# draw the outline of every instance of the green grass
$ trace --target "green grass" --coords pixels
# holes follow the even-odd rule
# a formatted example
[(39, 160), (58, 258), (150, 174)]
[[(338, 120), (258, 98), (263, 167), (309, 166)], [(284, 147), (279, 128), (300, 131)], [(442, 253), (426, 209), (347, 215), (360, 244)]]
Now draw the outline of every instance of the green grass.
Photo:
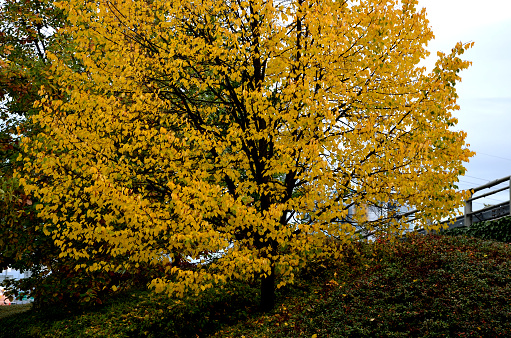
[(32, 304), (29, 303), (27, 304), (18, 305), (0, 306), (0, 319), (6, 317), (10, 316), (14, 314), (21, 313), (25, 312), (31, 309), (32, 305)]
[(49, 308), (41, 313), (29, 311), (0, 319), (0, 337), (259, 337), (376, 337), (380, 336), (451, 337), (483, 337), (506, 336), (511, 330), (511, 248), (509, 244), (464, 237), (437, 236), (412, 236), (407, 241), (394, 243), (383, 242), (357, 245), (358, 255), (351, 252), (343, 262), (311, 262), (294, 285), (279, 290), (277, 307), (270, 313), (257, 312), (258, 286), (232, 283), (222, 290), (212, 291), (200, 298), (178, 301), (144, 291), (125, 292), (99, 306), (67, 312)]

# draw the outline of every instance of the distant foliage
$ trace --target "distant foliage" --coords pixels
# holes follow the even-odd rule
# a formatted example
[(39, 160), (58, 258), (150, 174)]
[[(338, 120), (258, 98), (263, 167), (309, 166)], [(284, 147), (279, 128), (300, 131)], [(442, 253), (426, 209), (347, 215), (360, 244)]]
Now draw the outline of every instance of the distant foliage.
[[(22, 187), (14, 173), (31, 176), (34, 172), (24, 170), (24, 161), (34, 161), (38, 155), (23, 151), (19, 144), (21, 137), (36, 137), (43, 130), (29, 118), (40, 111), (33, 103), (41, 98), (39, 92), (42, 85), (58, 97), (64, 98), (61, 89), (48, 74), (53, 63), (47, 58), (47, 53), (58, 55), (60, 59), (65, 59), (68, 65), (74, 65), (73, 46), (64, 34), (54, 34), (66, 25), (67, 16), (49, 0), (0, 0), (0, 270), (11, 268), (24, 272), (31, 271), (31, 277), (18, 280), (5, 280), (2, 284), (8, 296), (13, 297), (28, 295), (35, 299), (35, 306), (43, 308), (53, 303), (57, 303), (62, 307), (75, 305), (79, 302), (94, 302), (99, 303), (104, 295), (112, 291), (111, 286), (127, 283), (128, 279), (135, 284), (147, 272), (137, 270), (133, 274), (121, 273), (89, 273), (81, 269), (75, 269), (76, 261), (60, 256), (61, 248), (55, 244), (50, 233), (43, 230), (44, 221), (37, 215), (36, 207), (40, 201)], [(41, 184), (45, 184), (45, 177), (39, 177)]]
[(464, 226), (462, 227), (455, 228), (442, 231), (442, 234), (453, 236), (460, 235), (464, 235), (483, 239), (501, 241), (499, 242), (511, 243), (511, 216), (507, 216), (493, 221), (486, 221), (473, 224), (472, 226), (468, 228)]
[[(14, 177), (14, 172), (31, 175), (23, 170), (23, 161), (17, 159), (19, 155), (28, 160), (31, 156), (22, 150), (19, 144), (20, 136), (32, 137), (42, 130), (30, 120), (30, 116), (36, 114), (38, 109), (33, 107), (34, 102), (40, 99), (38, 92), (42, 84), (52, 88), (52, 81), (47, 75), (50, 66), (45, 53), (51, 51), (59, 55), (65, 52), (68, 44), (59, 43), (53, 33), (64, 25), (65, 19), (63, 11), (53, 6), (50, 0), (6, 0), (0, 2), (0, 270), (11, 268), (22, 271), (30, 271), (33, 275), (20, 281), (4, 281), (3, 286), (9, 296), (18, 296), (18, 290), (27, 293), (39, 301), (57, 299), (67, 293), (68, 286), (76, 284), (68, 282), (67, 273), (58, 272), (61, 268), (72, 269), (68, 264), (71, 260), (59, 259), (60, 248), (55, 246), (52, 237), (42, 231), (43, 222), (37, 215), (35, 207), (37, 200), (34, 196), (26, 192), (19, 184), (18, 178)], [(49, 295), (41, 298), (42, 293)]]

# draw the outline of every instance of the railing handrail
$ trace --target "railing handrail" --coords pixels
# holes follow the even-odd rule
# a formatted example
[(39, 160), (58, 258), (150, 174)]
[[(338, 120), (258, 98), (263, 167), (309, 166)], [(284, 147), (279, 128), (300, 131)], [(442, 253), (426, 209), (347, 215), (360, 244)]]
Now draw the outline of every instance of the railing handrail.
[[(473, 194), (478, 191), (489, 188), (507, 181), (508, 183), (507, 187), (500, 188), (478, 196), (471, 197), (465, 201), (465, 209), (463, 215), (449, 220), (438, 222), (441, 224), (451, 221), (459, 221), (460, 219), (464, 219), (463, 224), (469, 227), (472, 223), (472, 216), (478, 214), (489, 211), (494, 209), (498, 209), (508, 204), (510, 205), (509, 212), (511, 216), (511, 175), (498, 179), (469, 190)], [(510, 191), (510, 196), (508, 201), (497, 204), (491, 205), (475, 211), (472, 211), (472, 201), (481, 198), (503, 191), (509, 189)], [(400, 218), (407, 217), (419, 211), (415, 209), (404, 213), (398, 212), (391, 218)], [(374, 231), (361, 235), (361, 238), (366, 238), (374, 235)], [(367, 230), (364, 229), (357, 229), (353, 234), (361, 234)], [(505, 217), (501, 214), (496, 217), (493, 216), (487, 220)], [(413, 218), (405, 221), (406, 224), (413, 221), (417, 218)], [(423, 227), (422, 229), (418, 229), (418, 231), (426, 231)]]
[(476, 210), (478, 211), (473, 211), (469, 213), (467, 213), (467, 215), (471, 215), (486, 211), (498, 208), (507, 204), (509, 204), (509, 201), (505, 201), (507, 202), (502, 202), (498, 204), (492, 205), (485, 207), (482, 209)]
[(481, 186), (471, 189), (470, 190), (474, 193), (481, 190), (497, 185), (506, 181), (510, 181), (511, 179), (511, 175), (500, 179), (495, 180)]
[(508, 186), (506, 187), (505, 187), (492, 191), (488, 193), (467, 199), (466, 202), (468, 202), (481, 198), (492, 195), (501, 191), (503, 191), (509, 189), (509, 186)]
[[(472, 225), (472, 215), (480, 213), (496, 208), (496, 206), (485, 207), (476, 211), (472, 211), (472, 201), (481, 198), (497, 193), (501, 191), (509, 189), (510, 196), (508, 201), (498, 205), (510, 204), (510, 216), (511, 214), (511, 175), (503, 178), (492, 181), (488, 183), (472, 189), (470, 189), (471, 193), (471, 197), (465, 201), (464, 216), (464, 226), (469, 227)], [(472, 197), (474, 193), (484, 189), (490, 188), (499, 184), (506, 182), (507, 180), (507, 186), (478, 196)]]
[[(472, 194), (471, 196), (476, 192), (480, 191), (484, 189), (492, 187), (507, 181), (508, 185), (506, 187), (500, 188), (478, 196), (472, 197), (466, 200), (465, 201), (465, 208), (463, 214), (454, 220), (464, 219), (464, 225), (469, 227), (472, 223), (472, 216), (478, 214), (495, 209), (497, 209), (508, 204), (510, 205), (509, 212), (511, 216), (511, 175), (508, 176), (504, 177), (474, 188), (469, 190)], [(510, 190), (510, 196), (508, 201), (493, 205), (485, 207), (476, 211), (472, 211), (472, 201), (503, 191), (508, 189)], [(419, 211), (415, 209), (404, 213), (399, 213), (394, 217), (406, 217), (411, 215)], [(361, 233), (363, 229), (360, 229), (354, 233)], [(362, 237), (367, 237), (373, 234), (368, 234)], [(413, 219), (405, 222), (406, 223), (413, 221)], [(449, 221), (439, 222), (444, 223)]]

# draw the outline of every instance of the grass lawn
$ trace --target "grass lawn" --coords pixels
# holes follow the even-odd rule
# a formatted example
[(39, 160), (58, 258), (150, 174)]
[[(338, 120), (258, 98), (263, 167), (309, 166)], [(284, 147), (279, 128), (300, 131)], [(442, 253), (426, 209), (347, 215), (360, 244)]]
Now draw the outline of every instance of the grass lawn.
[(0, 306), (0, 319), (7, 317), (11, 315), (25, 312), (31, 309), (32, 305), (33, 304), (24, 304), (20, 305), (12, 305)]
[(124, 292), (96, 307), (78, 310), (46, 309), (42, 312), (29, 311), (0, 318), (0, 337), (247, 337), (409, 337), (481, 337), (508, 336), (511, 329), (511, 245), (472, 238), (431, 235), (425, 236), (417, 235), (403, 242), (359, 243), (344, 261), (336, 262), (311, 262), (294, 285), (278, 290), (278, 305), (269, 313), (260, 313), (257, 309), (258, 285), (233, 283), (215, 291), (211, 291), (196, 299), (177, 300), (143, 291)]

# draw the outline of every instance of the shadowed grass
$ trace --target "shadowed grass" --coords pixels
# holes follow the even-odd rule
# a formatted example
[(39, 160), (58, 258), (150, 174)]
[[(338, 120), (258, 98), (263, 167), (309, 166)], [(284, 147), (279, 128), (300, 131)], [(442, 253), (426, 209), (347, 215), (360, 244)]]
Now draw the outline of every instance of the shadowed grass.
[(25, 312), (31, 309), (32, 305), (33, 304), (23, 304), (19, 305), (0, 306), (0, 319), (11, 315)]

